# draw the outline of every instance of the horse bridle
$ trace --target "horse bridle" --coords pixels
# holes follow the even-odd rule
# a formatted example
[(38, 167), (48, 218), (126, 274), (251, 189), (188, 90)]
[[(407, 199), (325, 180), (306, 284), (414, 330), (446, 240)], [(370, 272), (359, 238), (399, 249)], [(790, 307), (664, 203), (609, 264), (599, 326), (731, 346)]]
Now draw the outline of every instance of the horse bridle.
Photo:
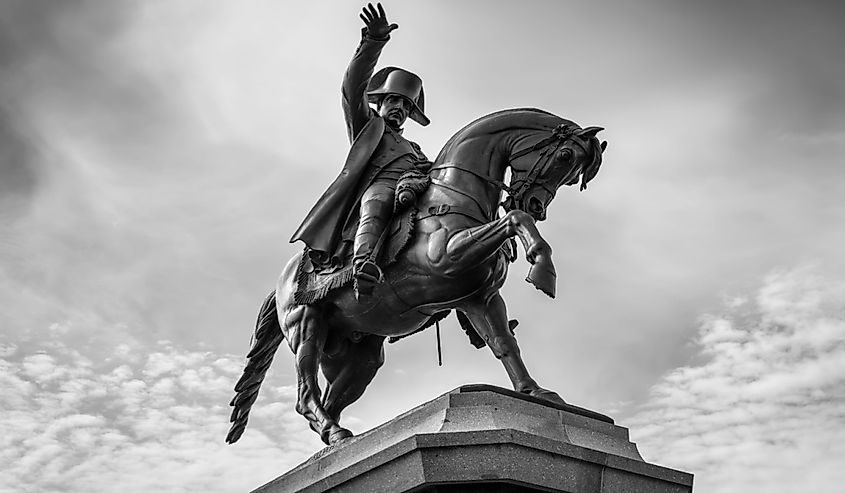
[[(530, 146), (515, 152), (508, 157), (508, 164), (512, 169), (514, 160), (539, 150), (541, 152), (537, 159), (525, 174), (525, 179), (513, 179), (510, 186), (504, 182), (455, 165), (445, 164), (434, 167), (429, 171), (451, 168), (470, 174), (507, 193), (508, 197), (500, 204), (507, 211), (517, 208), (519, 204), (523, 204), (525, 194), (536, 185), (540, 186), (552, 195), (556, 194), (556, 189), (552, 189), (547, 186), (547, 180), (543, 177), (542, 173), (548, 166), (554, 156), (567, 141), (571, 141), (589, 154), (589, 145), (575, 133), (581, 129), (577, 126), (565, 123), (559, 125), (553, 129), (551, 135)], [(586, 184), (582, 182), (580, 190), (585, 190)], [(512, 186), (517, 183), (521, 185), (518, 187)]]

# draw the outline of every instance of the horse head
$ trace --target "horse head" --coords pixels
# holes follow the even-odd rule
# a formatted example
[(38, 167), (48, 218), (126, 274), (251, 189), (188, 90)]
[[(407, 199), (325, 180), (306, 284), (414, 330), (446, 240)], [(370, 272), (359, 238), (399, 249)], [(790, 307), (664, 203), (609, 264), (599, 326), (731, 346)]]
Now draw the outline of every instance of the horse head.
[(581, 128), (573, 123), (561, 123), (545, 134), (542, 139), (527, 147), (512, 151), (509, 159), (511, 170), (511, 181), (508, 191), (509, 195), (503, 204), (506, 211), (517, 209), (529, 213), (537, 222), (546, 219), (546, 211), (560, 186), (581, 183), (580, 190), (585, 190), (588, 182), (596, 176), (602, 161), (602, 154), (608, 143), (598, 141), (596, 134), (603, 129), (599, 127)]

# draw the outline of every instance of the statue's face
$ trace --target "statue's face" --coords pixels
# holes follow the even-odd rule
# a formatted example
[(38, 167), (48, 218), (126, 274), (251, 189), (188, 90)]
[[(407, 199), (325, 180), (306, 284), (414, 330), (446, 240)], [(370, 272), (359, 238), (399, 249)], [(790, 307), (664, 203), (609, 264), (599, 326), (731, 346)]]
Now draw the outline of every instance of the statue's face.
[(382, 100), (378, 108), (379, 114), (391, 127), (397, 129), (401, 128), (404, 123), (407, 119), (412, 109), (412, 103), (404, 97), (393, 94), (387, 94)]

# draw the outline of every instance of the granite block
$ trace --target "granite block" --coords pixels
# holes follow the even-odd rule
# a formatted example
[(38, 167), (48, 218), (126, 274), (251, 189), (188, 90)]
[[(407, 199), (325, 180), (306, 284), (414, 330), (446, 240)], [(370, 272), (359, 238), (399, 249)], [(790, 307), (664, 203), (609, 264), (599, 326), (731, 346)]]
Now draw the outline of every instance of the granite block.
[(523, 492), (534, 491), (584, 493), (692, 492), (692, 475), (645, 462), (629, 438), (627, 429), (617, 425), (609, 417), (574, 406), (556, 405), (487, 385), (461, 387), (413, 409), (374, 429), (324, 449), (287, 473), (255, 490), (262, 493), (291, 492), (319, 493), (326, 492), (447, 492), (466, 491)]

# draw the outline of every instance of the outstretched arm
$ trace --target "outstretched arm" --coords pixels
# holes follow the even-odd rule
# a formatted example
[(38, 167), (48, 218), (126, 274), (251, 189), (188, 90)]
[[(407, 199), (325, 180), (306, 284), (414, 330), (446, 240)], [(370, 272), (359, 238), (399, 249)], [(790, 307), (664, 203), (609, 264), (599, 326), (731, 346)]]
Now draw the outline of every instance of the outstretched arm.
[(379, 2), (376, 9), (371, 3), (364, 7), (360, 16), (366, 26), (362, 30), (362, 39), (345, 73), (342, 86), (342, 102), (350, 143), (358, 135), (371, 117), (371, 111), (368, 104), (367, 87), (382, 49), (390, 37), (390, 32), (398, 28), (397, 24), (389, 24), (383, 8)]

